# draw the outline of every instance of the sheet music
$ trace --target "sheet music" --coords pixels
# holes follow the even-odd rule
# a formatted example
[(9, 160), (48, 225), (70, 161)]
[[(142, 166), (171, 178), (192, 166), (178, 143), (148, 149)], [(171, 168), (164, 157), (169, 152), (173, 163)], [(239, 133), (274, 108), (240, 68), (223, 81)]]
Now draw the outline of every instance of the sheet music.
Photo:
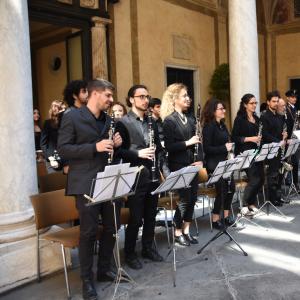
[(226, 167), (226, 162), (228, 161), (223, 161), (219, 162), (212, 175), (209, 179), (207, 183), (207, 185), (213, 184), (219, 181), (219, 180), (222, 176), (225, 171)]
[(294, 131), (293, 132), (293, 136), (294, 134), (297, 138), (298, 139), (300, 140), (300, 130), (296, 130)]
[(271, 144), (264, 144), (261, 149), (260, 151), (255, 158), (255, 162), (259, 162), (265, 160), (269, 152), (269, 148)]
[(287, 149), (286, 154), (285, 154), (283, 159), (285, 159), (291, 156), (292, 154), (293, 156), (294, 151), (293, 151), (296, 146), (295, 153), (297, 149), (299, 144), (298, 143), (298, 139), (291, 139)]
[[(106, 166), (104, 172), (97, 173), (97, 179), (95, 182), (94, 191), (92, 197), (94, 200), (98, 202), (110, 200), (114, 197), (120, 197), (129, 193), (133, 184), (134, 184), (139, 168), (137, 167), (130, 167), (129, 163), (123, 164)], [(120, 172), (119, 180), (117, 186), (116, 185), (117, 176)]]
[(295, 143), (292, 153), (292, 155), (294, 155), (298, 149), (300, 144), (300, 140), (296, 139), (295, 138)]
[(242, 159), (240, 163), (238, 165), (238, 170), (246, 169), (250, 167), (251, 163), (254, 158), (256, 154), (256, 150), (254, 149), (250, 149), (245, 151), (236, 157), (236, 158), (240, 158)]
[(278, 153), (279, 149), (281, 146), (281, 142), (277, 143), (272, 143), (271, 145), (271, 149), (267, 157), (269, 159), (273, 159)]
[(237, 157), (236, 158), (229, 160), (228, 160), (226, 165), (229, 166), (226, 168), (226, 172), (223, 174), (223, 178), (226, 179), (230, 177), (233, 171), (241, 169), (239, 167), (239, 165), (241, 165), (244, 159), (245, 158)]
[(156, 190), (151, 193), (152, 195), (172, 190), (175, 190), (187, 187), (191, 182), (197, 173), (199, 172), (200, 168), (199, 166), (188, 166), (183, 168), (176, 171), (172, 172), (168, 175), (166, 179)]

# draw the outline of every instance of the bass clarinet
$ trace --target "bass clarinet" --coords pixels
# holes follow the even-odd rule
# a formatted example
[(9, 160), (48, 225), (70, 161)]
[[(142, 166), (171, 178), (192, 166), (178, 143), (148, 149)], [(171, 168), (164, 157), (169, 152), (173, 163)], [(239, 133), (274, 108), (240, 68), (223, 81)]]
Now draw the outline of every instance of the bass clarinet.
[[(156, 149), (154, 133), (153, 124), (152, 112), (149, 108), (147, 116), (148, 118), (148, 142), (149, 148), (153, 148)], [(151, 172), (151, 180), (152, 182), (156, 182), (158, 181), (156, 169), (156, 157), (154, 152), (154, 155), (152, 159)]]

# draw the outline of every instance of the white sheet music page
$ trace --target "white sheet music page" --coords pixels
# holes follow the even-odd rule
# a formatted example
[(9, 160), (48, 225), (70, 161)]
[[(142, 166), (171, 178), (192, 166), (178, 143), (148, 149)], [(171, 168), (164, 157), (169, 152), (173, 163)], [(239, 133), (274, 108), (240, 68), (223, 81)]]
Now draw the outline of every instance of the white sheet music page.
[(271, 144), (264, 144), (261, 149), (260, 151), (255, 158), (255, 162), (257, 162), (265, 160), (268, 154), (269, 150), (269, 145)]
[(293, 132), (293, 136), (294, 134), (297, 138), (298, 139), (300, 140), (300, 130), (296, 130), (294, 131)]
[(236, 158), (242, 158), (242, 159), (239, 164), (237, 170), (245, 169), (249, 168), (251, 163), (254, 158), (256, 153), (255, 154), (256, 150), (254, 149), (249, 149), (251, 150), (247, 150), (237, 156)]
[(271, 144), (271, 148), (272, 147), (270, 152), (267, 157), (268, 159), (272, 159), (277, 155), (279, 150), (281, 146), (281, 142), (277, 143), (276, 144), (275, 142)]

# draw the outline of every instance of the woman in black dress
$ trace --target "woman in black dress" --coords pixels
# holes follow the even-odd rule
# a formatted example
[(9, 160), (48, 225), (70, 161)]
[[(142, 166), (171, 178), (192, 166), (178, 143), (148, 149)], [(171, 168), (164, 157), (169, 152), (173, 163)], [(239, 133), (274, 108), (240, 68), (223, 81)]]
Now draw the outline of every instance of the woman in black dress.
[[(226, 108), (220, 100), (213, 98), (206, 102), (201, 118), (203, 126), (203, 143), (205, 158), (205, 162), (208, 173), (212, 174), (219, 162), (227, 159), (228, 153), (232, 151), (233, 143), (230, 142), (230, 136), (224, 121)], [(215, 184), (216, 192), (216, 196), (213, 209), (212, 224), (213, 228), (218, 229), (222, 229), (222, 224), (220, 220), (220, 216), (222, 208), (222, 201), (223, 199), (225, 224), (229, 226), (233, 224), (233, 220), (229, 219), (229, 213), (234, 192), (234, 184), (233, 180), (225, 180), (222, 178)]]
[[(235, 143), (236, 147), (236, 153), (240, 153), (246, 150), (257, 149), (259, 144), (261, 140), (261, 134), (259, 137), (259, 127), (260, 123), (259, 119), (255, 113), (257, 102), (253, 94), (246, 94), (241, 98), (240, 107), (235, 118), (232, 133), (232, 139)], [(264, 182), (263, 162), (257, 162), (252, 164), (250, 168), (245, 170), (248, 178), (248, 183), (245, 189), (244, 193), (243, 202), (247, 204), (248, 208), (251, 213), (256, 213), (258, 210), (255, 205), (256, 197), (258, 193)]]
[[(200, 144), (200, 139), (195, 133), (195, 118), (185, 114), (190, 105), (190, 100), (187, 91), (187, 87), (180, 83), (176, 83), (169, 86), (164, 93), (162, 100), (161, 111), (161, 115), (163, 122), (163, 130), (165, 146), (168, 153), (168, 164), (171, 171), (175, 171), (189, 165), (198, 165), (202, 166), (202, 152), (198, 150), (198, 154), (194, 160), (195, 144)], [(197, 199), (198, 177), (196, 176), (191, 183), (191, 188), (179, 190), (180, 199), (174, 217), (175, 227), (175, 241), (181, 245), (186, 246), (198, 243), (197, 239), (190, 235), (190, 225), (192, 221), (194, 210), (194, 206)]]

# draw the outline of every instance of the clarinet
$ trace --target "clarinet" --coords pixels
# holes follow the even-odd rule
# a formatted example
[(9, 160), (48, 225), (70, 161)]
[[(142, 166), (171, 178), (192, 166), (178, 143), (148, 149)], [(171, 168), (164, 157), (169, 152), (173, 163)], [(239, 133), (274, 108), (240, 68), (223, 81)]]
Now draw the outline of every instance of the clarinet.
[[(263, 125), (261, 121), (259, 123), (258, 136), (262, 136)], [(260, 148), (261, 144), (261, 139), (257, 144), (257, 148)]]
[[(148, 119), (148, 143), (150, 148), (156, 148), (154, 137), (153, 121), (152, 114), (152, 113), (149, 108), (147, 115)], [(152, 182), (156, 182), (158, 181), (156, 169), (156, 161), (155, 152), (154, 155), (152, 159), (151, 172), (151, 180)]]
[[(229, 149), (227, 156), (227, 160), (234, 159), (235, 157), (234, 153), (235, 143), (232, 143), (232, 147), (230, 151)], [(228, 139), (228, 143), (231, 143), (231, 139), (229, 135)]]
[(297, 138), (294, 134), (293, 132), (298, 129), (299, 125), (300, 110), (299, 109), (296, 113), (293, 126), (292, 132), (292, 136), (293, 138)]
[[(109, 135), (108, 139), (111, 140), (113, 140), (113, 138), (115, 131), (115, 123), (114, 114), (112, 111), (111, 116), (111, 121), (109, 131), (108, 133)], [(113, 154), (114, 153), (110, 152), (108, 154), (108, 160), (107, 162), (109, 166), (112, 162), (113, 158)]]
[[(195, 135), (197, 135), (202, 142), (202, 130), (200, 122), (201, 110), (201, 106), (199, 102), (197, 109), (196, 120), (195, 127), (196, 127), (195, 131)], [(195, 144), (194, 155), (194, 162), (198, 161), (199, 153), (199, 144), (197, 143)]]

